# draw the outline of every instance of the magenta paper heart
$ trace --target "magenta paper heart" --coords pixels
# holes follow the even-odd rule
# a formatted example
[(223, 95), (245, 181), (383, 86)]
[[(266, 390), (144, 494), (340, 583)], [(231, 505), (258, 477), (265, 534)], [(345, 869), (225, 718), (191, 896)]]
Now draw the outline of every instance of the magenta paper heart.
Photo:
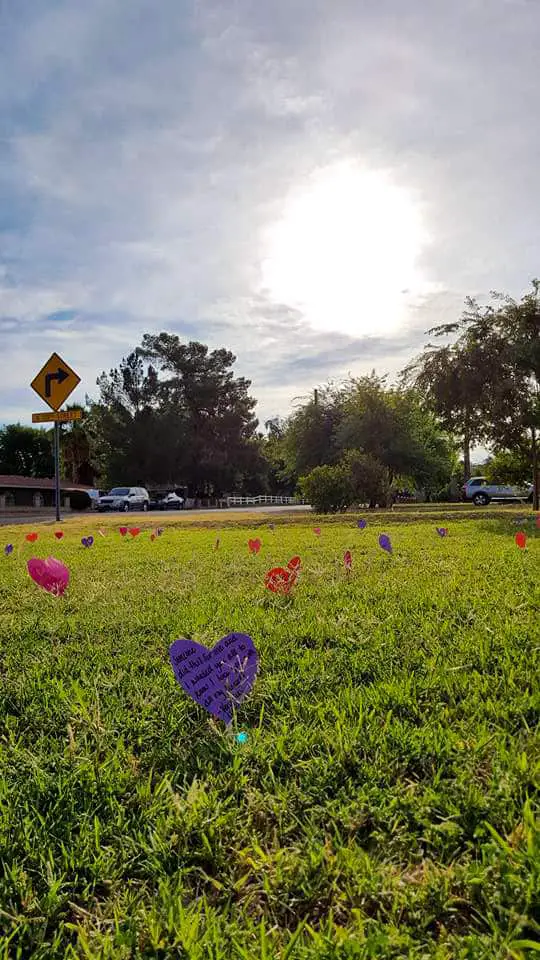
[(64, 564), (50, 556), (45, 560), (38, 558), (31, 558), (27, 564), (28, 573), (35, 582), (44, 589), (56, 596), (61, 596), (65, 591), (69, 582), (69, 570)]
[(250, 636), (239, 633), (232, 633), (219, 641), (211, 650), (193, 641), (181, 638), (175, 641), (169, 648), (169, 655), (176, 679), (191, 698), (210, 713), (227, 724), (231, 723), (235, 706), (243, 701), (253, 686), (258, 670), (258, 654)]
[(128, 531), (128, 528), (126, 527), (121, 527), (120, 526), (119, 531), (122, 537), (125, 537)]
[(313, 528), (313, 531), (316, 536), (320, 536), (321, 534), (321, 528), (319, 527), (315, 527), (317, 528)]

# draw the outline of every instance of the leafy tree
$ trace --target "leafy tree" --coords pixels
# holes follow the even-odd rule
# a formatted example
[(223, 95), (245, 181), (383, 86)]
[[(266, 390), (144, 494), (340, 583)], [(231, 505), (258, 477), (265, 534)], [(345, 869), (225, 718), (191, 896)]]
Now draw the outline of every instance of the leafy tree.
[(490, 457), (483, 468), (486, 478), (493, 483), (510, 483), (518, 486), (530, 481), (531, 473), (530, 457), (527, 450), (500, 450)]
[(287, 475), (294, 479), (309, 472), (316, 466), (335, 463), (339, 458), (339, 451), (335, 443), (335, 433), (341, 417), (339, 396), (333, 388), (329, 386), (299, 406), (286, 422), (283, 431), (281, 449)]
[(466, 302), (466, 309), (458, 322), (437, 327), (438, 335), (460, 335), (451, 349), (465, 364), (476, 393), (475, 424), (482, 424), (477, 430), (477, 437), (484, 437), (498, 450), (521, 450), (526, 446), (529, 451), (530, 472), (533, 476), (535, 485), (534, 509), (539, 507), (538, 440), (540, 429), (540, 281), (533, 281), (532, 290), (519, 301), (503, 294), (493, 294), (493, 302), (483, 308), (471, 297)]
[(373, 458), (385, 468), (390, 482), (401, 476), (409, 477), (423, 489), (434, 489), (449, 479), (455, 460), (452, 444), (438, 424), (435, 416), (423, 407), (416, 392), (412, 389), (387, 388), (385, 379), (373, 375), (350, 380), (339, 387), (328, 387), (317, 401), (310, 399), (285, 422), (280, 448), (290, 476), (306, 475), (316, 466), (339, 463), (348, 450), (354, 449)]
[[(404, 382), (413, 385), (424, 399), (429, 409), (433, 411), (444, 429), (457, 438), (463, 450), (463, 466), (466, 480), (471, 476), (471, 445), (485, 438), (486, 433), (484, 417), (482, 411), (482, 395), (485, 388), (486, 378), (481, 352), (473, 341), (467, 340), (436, 348), (430, 343), (426, 348), (424, 354), (412, 362), (404, 371)], [(440, 336), (455, 331), (455, 325), (435, 328), (429, 332)]]
[[(92, 457), (90, 440), (84, 420), (79, 420), (60, 425), (60, 453), (62, 466), (61, 471), (64, 477), (73, 483), (80, 484), (92, 485), (94, 481), (94, 469), (91, 461)], [(66, 409), (75, 409), (72, 405)]]
[(194, 495), (216, 494), (249, 485), (263, 468), (260, 445), (255, 433), (257, 422), (253, 414), (255, 402), (249, 395), (250, 381), (234, 376), (232, 368), (236, 358), (227, 350), (209, 351), (205, 345), (193, 341), (184, 345), (176, 335), (163, 333), (143, 336), (142, 345), (125, 358), (117, 368), (99, 377), (100, 399), (91, 408), (88, 425), (94, 450), (101, 453), (103, 475), (111, 482), (134, 482), (148, 485), (186, 485)]
[(38, 478), (50, 478), (54, 473), (54, 461), (52, 443), (46, 431), (36, 429), (18, 424), (9, 424), (0, 430), (0, 473), (17, 475)]
[(415, 391), (385, 387), (385, 379), (372, 376), (351, 380), (342, 398), (342, 419), (336, 435), (336, 445), (340, 450), (357, 449), (372, 456), (387, 469), (390, 484), (399, 476), (411, 478), (419, 488), (432, 488), (441, 484), (450, 474), (454, 460), (452, 446), (432, 415), (423, 408)]

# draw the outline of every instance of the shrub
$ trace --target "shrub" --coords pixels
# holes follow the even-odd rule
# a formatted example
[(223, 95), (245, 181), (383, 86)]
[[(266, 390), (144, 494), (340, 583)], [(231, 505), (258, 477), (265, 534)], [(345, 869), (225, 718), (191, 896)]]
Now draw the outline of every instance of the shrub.
[(333, 466), (326, 465), (316, 467), (307, 475), (300, 479), (300, 487), (303, 495), (309, 502), (316, 512), (327, 513), (335, 513), (345, 510), (354, 500), (349, 473), (343, 464)]
[(359, 503), (368, 503), (370, 507), (388, 504), (390, 499), (390, 482), (387, 468), (374, 456), (355, 450), (347, 451), (341, 464), (349, 478), (352, 490), (352, 502)]

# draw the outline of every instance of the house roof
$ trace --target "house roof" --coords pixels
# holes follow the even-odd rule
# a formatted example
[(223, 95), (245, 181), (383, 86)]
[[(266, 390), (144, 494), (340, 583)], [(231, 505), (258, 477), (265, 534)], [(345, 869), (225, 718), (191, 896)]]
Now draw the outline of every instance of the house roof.
[[(0, 490), (4, 488), (17, 488), (49, 490), (55, 488), (55, 482), (54, 478), (34, 478), (15, 475), (0, 475)], [(94, 488), (88, 486), (79, 484), (75, 484), (65, 480), (60, 480), (60, 486), (63, 491), (88, 491)]]

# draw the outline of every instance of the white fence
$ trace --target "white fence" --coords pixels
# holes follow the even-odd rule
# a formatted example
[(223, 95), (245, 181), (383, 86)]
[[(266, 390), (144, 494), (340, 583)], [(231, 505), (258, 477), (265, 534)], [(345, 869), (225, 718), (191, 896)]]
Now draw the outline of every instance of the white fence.
[(262, 495), (254, 497), (227, 497), (226, 502), (228, 507), (234, 506), (257, 505), (298, 505), (305, 504), (306, 500), (291, 497)]

